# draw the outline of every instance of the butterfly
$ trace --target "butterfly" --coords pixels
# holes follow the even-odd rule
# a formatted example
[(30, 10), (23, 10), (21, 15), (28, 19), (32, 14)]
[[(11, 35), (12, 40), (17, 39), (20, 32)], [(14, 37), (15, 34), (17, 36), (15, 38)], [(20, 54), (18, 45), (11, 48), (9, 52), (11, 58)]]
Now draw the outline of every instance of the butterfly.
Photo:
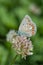
[(36, 25), (32, 20), (30, 17), (31, 16), (26, 15), (23, 19), (19, 27), (18, 31), (12, 30), (7, 34), (7, 40), (8, 42), (10, 38), (10, 41), (13, 37), (18, 36), (22, 36), (29, 37), (29, 38), (34, 35), (35, 35), (37, 30)]
[(30, 16), (26, 15), (23, 19), (19, 27), (18, 33), (21, 35), (28, 37), (30, 37), (36, 34), (36, 24), (31, 20)]

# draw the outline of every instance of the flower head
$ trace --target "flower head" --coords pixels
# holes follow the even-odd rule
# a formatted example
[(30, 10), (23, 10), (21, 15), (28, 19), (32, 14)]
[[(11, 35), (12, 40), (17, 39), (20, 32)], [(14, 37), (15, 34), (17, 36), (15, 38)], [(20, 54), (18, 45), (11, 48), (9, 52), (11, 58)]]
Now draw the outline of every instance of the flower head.
[(41, 15), (42, 11), (41, 10), (37, 5), (33, 3), (33, 5), (32, 3), (29, 7), (30, 12), (31, 12), (37, 15)]
[[(27, 55), (32, 55), (33, 54), (32, 50), (33, 52), (33, 46), (31, 40), (30, 42), (30, 37), (28, 40), (27, 37), (23, 36), (20, 36), (14, 33), (15, 34), (12, 34), (10, 33), (14, 31), (10, 31), (10, 32), (7, 36), (7, 41), (11, 42), (12, 43), (12, 47), (15, 51), (16, 49), (17, 54), (23, 55), (22, 56), (22, 58), (26, 58)], [(9, 35), (11, 35), (10, 37), (9, 39)]]

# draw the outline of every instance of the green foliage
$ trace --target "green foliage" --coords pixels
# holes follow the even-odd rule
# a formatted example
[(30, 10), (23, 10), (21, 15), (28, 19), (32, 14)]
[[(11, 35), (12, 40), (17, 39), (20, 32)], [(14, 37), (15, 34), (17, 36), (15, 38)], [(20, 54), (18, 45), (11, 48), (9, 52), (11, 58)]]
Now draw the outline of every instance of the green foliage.
[(7, 61), (8, 53), (7, 49), (5, 49), (1, 44), (0, 46), (0, 65), (5, 65)]
[[(15, 51), (11, 48), (11, 43), (6, 42), (6, 34), (7, 34), (9, 30), (14, 29), (14, 30), (18, 30), (20, 24), (23, 18), (26, 14), (30, 15), (30, 16), (35, 23), (36, 23), (37, 27), (37, 34), (31, 38), (33, 45), (34, 48), (33, 51), (34, 54), (31, 56), (27, 56), (26, 60), (20, 58), (20, 56), (18, 56), (16, 60), (15, 65), (43, 65), (43, 1), (41, 0), (0, 0), (0, 65), (10, 65), (10, 64), (12, 60), (15, 56), (16, 55)], [(29, 11), (29, 7), (31, 3), (35, 3), (40, 7), (42, 12), (40, 16), (38, 16), (34, 14)]]

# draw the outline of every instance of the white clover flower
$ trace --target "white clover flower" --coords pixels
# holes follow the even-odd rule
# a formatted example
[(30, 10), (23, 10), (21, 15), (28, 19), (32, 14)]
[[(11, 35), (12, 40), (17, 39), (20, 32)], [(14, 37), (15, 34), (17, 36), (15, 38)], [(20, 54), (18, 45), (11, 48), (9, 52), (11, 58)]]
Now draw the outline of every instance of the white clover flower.
[(40, 15), (42, 12), (40, 8), (35, 4), (34, 3), (29, 6), (29, 10), (33, 13), (37, 15)]
[[(15, 31), (10, 31), (8, 35), (7, 36), (7, 41), (11, 42), (12, 43), (12, 47), (17, 53), (18, 54), (22, 55), (22, 58), (25, 58), (25, 60), (27, 55), (32, 55), (33, 54), (32, 50), (33, 52), (33, 46), (31, 40), (30, 42), (30, 37), (28, 40), (27, 37), (23, 36), (16, 35), (15, 37), (15, 33), (13, 34), (11, 33)], [(11, 37), (9, 37), (10, 34)]]
[(32, 50), (33, 52), (33, 46), (31, 40), (30, 42), (30, 38), (29, 41), (26, 37), (22, 36), (15, 36), (17, 37), (13, 39), (16, 41), (12, 43), (12, 47), (15, 49), (18, 54), (21, 54), (23, 58), (26, 58), (27, 55), (32, 55), (33, 54)]

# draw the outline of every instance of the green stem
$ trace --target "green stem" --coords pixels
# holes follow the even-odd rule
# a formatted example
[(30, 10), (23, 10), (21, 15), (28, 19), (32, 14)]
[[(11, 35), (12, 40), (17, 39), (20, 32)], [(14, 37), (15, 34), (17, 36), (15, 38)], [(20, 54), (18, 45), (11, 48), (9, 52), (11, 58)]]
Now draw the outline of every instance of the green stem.
[(10, 65), (13, 65), (15, 62), (18, 55), (16, 55), (13, 59)]

